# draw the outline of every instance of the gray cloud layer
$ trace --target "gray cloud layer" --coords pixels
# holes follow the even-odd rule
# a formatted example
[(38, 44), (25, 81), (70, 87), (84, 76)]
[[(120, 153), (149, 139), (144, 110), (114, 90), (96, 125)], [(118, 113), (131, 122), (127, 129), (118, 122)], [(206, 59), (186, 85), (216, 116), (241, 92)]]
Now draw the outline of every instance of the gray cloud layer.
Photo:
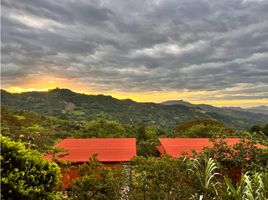
[[(242, 84), (250, 86), (235, 92), (242, 94), (239, 98), (268, 98), (267, 90), (268, 84), (268, 0), (246, 0), (156, 0), (152, 1), (136, 0), (96, 0), (92, 1), (82, 0), (2, 0), (2, 38), (1, 42), (2, 54), (2, 82), (3, 86), (16, 85), (30, 77), (52, 74), (56, 76), (75, 80), (86, 87), (107, 91), (114, 89), (125, 91), (178, 91), (183, 89), (216, 91), (236, 87)], [(233, 96), (232, 92), (226, 92), (225, 95)]]

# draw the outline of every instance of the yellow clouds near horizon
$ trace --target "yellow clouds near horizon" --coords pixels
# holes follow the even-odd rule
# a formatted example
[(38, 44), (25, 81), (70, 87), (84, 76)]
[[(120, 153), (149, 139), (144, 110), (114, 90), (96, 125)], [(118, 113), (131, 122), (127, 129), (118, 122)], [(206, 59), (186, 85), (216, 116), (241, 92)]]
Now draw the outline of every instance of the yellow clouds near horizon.
[(214, 100), (209, 97), (213, 96), (213, 92), (203, 91), (184, 91), (180, 92), (174, 91), (161, 92), (155, 91), (157, 92), (151, 92), (129, 93), (120, 93), (116, 92), (108, 94), (106, 94), (121, 99), (130, 99), (134, 100), (138, 102), (151, 102), (160, 103), (165, 101), (174, 100), (183, 100), (189, 102), (193, 104), (207, 104), (219, 107), (230, 107), (234, 106), (245, 107), (251, 107), (263, 105), (267, 105), (268, 107), (268, 100), (267, 98), (261, 99), (234, 99), (230, 100), (222, 99)]
[(68, 88), (76, 92), (84, 91), (85, 88), (81, 89), (82, 88), (75, 85), (77, 85), (76, 81), (75, 81), (71, 79), (62, 78), (47, 76), (43, 76), (41, 77), (29, 79), (18, 85), (2, 87), (4, 89), (12, 93), (19, 93), (33, 91), (47, 91), (58, 87), (61, 88)]

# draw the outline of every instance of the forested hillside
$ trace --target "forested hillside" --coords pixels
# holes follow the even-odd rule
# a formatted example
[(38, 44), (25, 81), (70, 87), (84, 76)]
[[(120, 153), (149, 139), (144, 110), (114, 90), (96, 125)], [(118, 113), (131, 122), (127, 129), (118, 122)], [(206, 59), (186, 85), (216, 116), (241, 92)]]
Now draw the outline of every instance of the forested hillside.
[(262, 124), (268, 121), (268, 115), (237, 111), (228, 110), (228, 112), (224, 109), (209, 106), (209, 110), (204, 107), (195, 107), (184, 105), (165, 105), (153, 103), (138, 103), (129, 99), (125, 100), (119, 100), (110, 96), (98, 95), (88, 95), (76, 93), (66, 89), (54, 89), (47, 92), (28, 92), (17, 94), (11, 94), (1, 89), (2, 100), (2, 104), (7, 105), (12, 108), (33, 111), (43, 115), (54, 116), (62, 119), (66, 119), (81, 122), (99, 118), (110, 119), (114, 119), (126, 124), (147, 123), (152, 124), (156, 124), (162, 127), (172, 127), (179, 123), (190, 119), (203, 118), (208, 118), (215, 119), (232, 127), (240, 129), (248, 128), (253, 125), (258, 124)]
[(80, 131), (80, 125), (71, 122), (66, 120), (62, 120), (55, 117), (44, 116), (36, 113), (27, 111), (19, 110), (14, 110), (9, 108), (5, 106), (1, 106), (1, 134), (9, 137), (17, 141), (18, 140), (26, 143), (29, 148), (33, 148), (42, 151), (46, 151), (48, 147), (54, 144), (57, 140), (75, 135)]
[(202, 107), (195, 106), (195, 107), (184, 105), (167, 105), (152, 103), (139, 103), (129, 99), (125, 100), (119, 100), (110, 96), (98, 95), (88, 95), (76, 93), (66, 89), (60, 89), (56, 88), (47, 92), (28, 92), (16, 94), (11, 94), (1, 89), (2, 103), (12, 108), (16, 109), (32, 111), (43, 115), (52, 116), (73, 121), (80, 122), (86, 121), (98, 118), (107, 119), (113, 119), (125, 124), (131, 124), (144, 123), (155, 124), (161, 127), (168, 128), (173, 127), (179, 123), (190, 119), (205, 118), (215, 119), (237, 129), (246, 129), (255, 124), (265, 124), (268, 120), (268, 115), (239, 111), (222, 109), (207, 105)]

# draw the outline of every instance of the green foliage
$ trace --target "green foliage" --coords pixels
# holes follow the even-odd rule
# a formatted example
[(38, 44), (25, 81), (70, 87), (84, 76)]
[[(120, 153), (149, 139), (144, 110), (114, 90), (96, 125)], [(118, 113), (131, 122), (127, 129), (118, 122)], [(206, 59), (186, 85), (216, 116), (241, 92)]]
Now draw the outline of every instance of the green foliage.
[(122, 190), (124, 179), (121, 168), (117, 168), (108, 167), (100, 163), (95, 160), (92, 160), (88, 163), (80, 166), (80, 178), (74, 180), (73, 185), (73, 194), (71, 198), (73, 199), (96, 200), (115, 200), (120, 199), (120, 191)]
[(262, 131), (267, 137), (268, 135), (268, 124), (267, 124), (262, 127)]
[[(131, 164), (131, 176), (127, 175), (121, 168), (110, 168), (93, 160), (87, 164), (82, 166), (80, 170), (81, 178), (74, 181), (74, 191), (72, 199), (120, 199), (122, 190), (131, 188), (128, 199), (201, 199), (224, 199), (228, 200), (235, 199), (247, 188), (249, 192), (247, 197), (241, 198), (247, 199), (258, 198), (258, 192), (267, 199), (267, 194), (261, 191), (268, 191), (267, 186), (268, 180), (267, 176), (268, 154), (267, 150), (260, 149), (256, 147), (257, 142), (267, 146), (268, 141), (265, 135), (268, 125), (252, 127), (250, 135), (240, 132), (240, 137), (247, 137), (231, 149), (223, 140), (214, 140), (214, 147), (205, 149), (205, 152), (197, 155), (198, 160), (184, 159), (176, 159), (166, 156), (157, 159), (157, 153), (155, 148), (158, 144), (158, 137), (164, 135), (186, 137), (204, 137), (231, 136), (235, 135), (234, 130), (219, 122), (211, 119), (201, 119), (188, 121), (177, 126), (175, 135), (171, 134), (162, 128), (174, 126), (178, 122), (185, 121), (189, 119), (205, 117), (219, 119), (229, 125), (237, 124), (241, 128), (257, 122), (249, 117), (245, 121), (216, 113), (206, 113), (198, 112), (194, 109), (179, 105), (173, 106), (166, 106), (150, 103), (137, 103), (130, 100), (119, 101), (111, 97), (101, 95), (97, 96), (92, 96), (77, 94), (67, 90), (56, 89), (52, 91), (43, 93), (26, 93), (18, 95), (4, 96), (4, 102), (9, 104), (13, 107), (37, 112), (43, 114), (61, 118), (43, 116), (32, 112), (10, 109), (2, 105), (1, 132), (2, 134), (20, 142), (16, 143), (5, 137), (2, 137), (5, 148), (10, 150), (2, 149), (2, 194), (4, 199), (56, 199), (56, 195), (52, 192), (58, 178), (58, 169), (55, 165), (42, 160), (39, 153), (29, 149), (35, 149), (42, 151), (49, 149), (55, 155), (60, 152), (65, 155), (64, 150), (57, 148), (50, 148), (58, 139), (69, 137), (137, 137), (137, 154), (144, 157), (137, 157)], [(236, 169), (235, 173), (239, 176), (235, 178), (229, 172)], [(62, 170), (68, 170), (69, 166), (61, 165)], [(247, 172), (248, 170), (255, 171), (257, 175)], [(240, 181), (241, 170), (245, 174)], [(27, 148), (22, 145), (23, 141)], [(233, 184), (236, 180), (237, 186)], [(53, 160), (58, 161), (54, 156)]]
[(257, 124), (261, 124), (268, 121), (268, 116), (252, 113), (231, 110), (229, 109), (211, 107), (190, 107), (183, 105), (167, 105), (151, 103), (138, 103), (128, 99), (126, 100), (119, 100), (110, 96), (98, 95), (97, 96), (91, 95), (79, 94), (66, 89), (61, 89), (57, 88), (47, 92), (29, 92), (18, 94), (12, 94), (5, 91), (1, 90), (2, 103), (15, 109), (21, 109), (35, 112), (42, 115), (53, 116), (58, 118), (75, 122), (84, 122), (95, 119), (113, 119), (125, 124), (137, 124), (141, 123), (152, 124), (156, 124), (163, 128), (173, 128), (178, 122), (182, 122), (190, 119), (209, 118), (217, 120), (236, 128), (248, 128), (252, 125)]
[(2, 135), (7, 136), (11, 138), (16, 141), (20, 141), (24, 143), (28, 148), (36, 149), (40, 151), (46, 151), (48, 146), (52, 146), (57, 140), (75, 135), (79, 132), (80, 126), (69, 122), (65, 120), (60, 120), (54, 117), (50, 117), (42, 116), (38, 114), (30, 112), (17, 110), (12, 110), (5, 106), (1, 106), (1, 131)]
[(228, 200), (266, 200), (268, 196), (268, 183), (267, 181), (268, 177), (268, 173), (260, 173), (256, 172), (252, 174), (251, 175), (248, 171), (247, 173), (243, 174), (239, 183), (235, 186), (232, 184), (231, 180), (225, 177), (225, 182), (227, 186), (228, 196)]
[(210, 196), (211, 197), (218, 196), (218, 192), (216, 188), (219, 187), (219, 184), (216, 179), (216, 175), (217, 176), (221, 175), (215, 171), (219, 170), (218, 169), (216, 162), (211, 158), (203, 160), (193, 159), (191, 163), (189, 163), (193, 166), (190, 169), (198, 181), (198, 187), (200, 190), (199, 194), (197, 195), (203, 196), (205, 199), (209, 197)]
[(132, 131), (131, 135), (129, 136), (136, 137), (137, 141), (137, 155), (139, 156), (143, 156), (147, 157), (152, 156), (157, 156), (156, 146), (159, 145), (158, 134), (159, 134), (159, 130), (157, 127), (150, 125), (152, 126), (150, 126), (143, 124), (138, 124), (140, 125), (133, 126), (131, 127)]
[(236, 144), (232, 146), (228, 145), (224, 139), (212, 139), (213, 143), (213, 148), (208, 148), (210, 147), (205, 148), (204, 152), (198, 155), (205, 155), (212, 158), (216, 159), (218, 163), (220, 163), (224, 168), (228, 169), (237, 168), (243, 171), (254, 170), (264, 170), (267, 165), (267, 149), (262, 149), (257, 147), (258, 141), (253, 138), (245, 138), (247, 139), (242, 139)]
[(154, 156), (154, 157), (158, 155), (157, 152), (156, 147), (158, 143), (158, 141), (153, 139), (151, 140), (141, 141), (138, 143), (137, 144), (137, 155), (142, 156), (148, 157), (153, 156)]
[(132, 162), (132, 178), (131, 199), (159, 199), (163, 200), (172, 199), (189, 199), (190, 195), (194, 189), (188, 186), (193, 182), (191, 175), (189, 176), (190, 172), (187, 170), (188, 164), (181, 159), (175, 159), (165, 156), (161, 158), (149, 157), (150, 158), (139, 157), (135, 158)]
[(254, 132), (257, 133), (262, 133), (268, 137), (268, 123), (263, 126), (255, 125), (250, 128), (249, 132), (254, 133)]
[(224, 127), (226, 126), (222, 124), (222, 123), (212, 119), (194, 119), (196, 120), (192, 120), (186, 121), (180, 124), (176, 127), (176, 129), (178, 132), (182, 132), (186, 131), (190, 128), (196, 125), (214, 126)]
[(258, 125), (255, 125), (251, 127), (249, 131), (250, 132), (261, 132), (262, 128), (262, 127)]
[(0, 136), (1, 142), (1, 184), (1, 198), (4, 199), (46, 199), (56, 199), (55, 192), (54, 194), (53, 189), (56, 185), (58, 181), (59, 177), (59, 170), (58, 166), (54, 163), (50, 163), (42, 158), (40, 153), (34, 150), (26, 149), (22, 143), (13, 141), (7, 137), (3, 136)]
[(202, 189), (201, 193), (199, 192), (192, 195), (192, 199), (201, 199), (238, 200), (266, 200), (268, 196), (268, 173), (258, 172), (251, 173), (250, 171), (245, 172), (241, 177), (240, 181), (234, 186), (232, 182), (229, 178), (225, 176), (222, 178), (220, 173), (216, 173), (215, 171), (220, 169), (212, 158), (203, 160), (197, 160), (195, 159), (191, 162), (193, 167), (191, 168), (193, 173), (198, 180), (199, 184), (197, 187)]
[[(109, 168), (97, 162), (93, 159), (90, 163), (83, 165), (80, 169), (81, 178), (74, 181), (74, 191), (72, 199), (117, 199), (122, 198), (122, 190), (130, 187), (130, 190), (127, 194), (127, 199), (135, 200), (158, 199), (164, 200), (177, 199), (186, 200), (190, 199), (221, 200), (243, 199), (254, 200), (252, 199), (262, 200), (266, 199), (268, 194), (267, 192), (268, 180), (267, 173), (252, 173), (246, 172), (242, 177), (241, 181), (234, 187), (232, 182), (227, 176), (223, 177), (221, 173), (221, 168), (214, 159), (210, 158), (194, 159), (189, 159), (185, 158), (175, 159), (169, 156), (165, 156), (161, 158), (151, 157), (137, 157), (132, 160), (131, 165), (131, 175), (128, 176), (130, 183), (126, 184), (126, 175), (119, 168)], [(121, 193), (112, 193), (121, 191)]]
[(51, 155), (52, 155), (52, 161), (62, 165), (66, 164), (65, 161), (61, 161), (57, 159), (59, 158), (63, 158), (65, 156), (69, 155), (68, 151), (61, 147), (53, 146), (55, 147), (51, 147), (48, 151), (48, 154)]
[(180, 137), (199, 138), (208, 138), (215, 137), (219, 135), (224, 136), (222, 135), (226, 135), (228, 136), (233, 135), (235, 131), (222, 123), (212, 119), (195, 119), (197, 120), (192, 120), (184, 122), (178, 125), (175, 129), (175, 134), (174, 136)]
[(83, 126), (83, 130), (84, 132), (82, 136), (83, 137), (90, 137), (109, 138), (120, 137), (124, 137), (126, 131), (124, 127), (118, 122), (112, 120), (108, 120), (98, 119), (97, 120), (93, 120), (88, 122)]

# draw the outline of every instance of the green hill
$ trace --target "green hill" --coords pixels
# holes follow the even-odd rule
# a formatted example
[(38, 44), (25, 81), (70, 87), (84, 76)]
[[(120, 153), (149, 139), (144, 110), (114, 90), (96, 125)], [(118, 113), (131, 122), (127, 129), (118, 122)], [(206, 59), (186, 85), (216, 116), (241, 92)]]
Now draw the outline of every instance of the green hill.
[(206, 118), (210, 118), (215, 119), (237, 129), (241, 129), (248, 128), (255, 124), (262, 124), (268, 122), (268, 115), (233, 110), (209, 106), (210, 110), (203, 107), (195, 107), (184, 105), (167, 105), (152, 103), (139, 103), (128, 99), (126, 100), (119, 100), (110, 96), (98, 95), (88, 95), (77, 93), (67, 89), (60, 89), (56, 88), (47, 92), (28, 92), (13, 94), (3, 90), (1, 90), (1, 103), (12, 108), (31, 111), (44, 115), (53, 116), (63, 119), (75, 121), (86, 121), (97, 118), (114, 119), (126, 124), (135, 124), (140, 122), (158, 125), (162, 127), (172, 127), (181, 122), (189, 119)]

